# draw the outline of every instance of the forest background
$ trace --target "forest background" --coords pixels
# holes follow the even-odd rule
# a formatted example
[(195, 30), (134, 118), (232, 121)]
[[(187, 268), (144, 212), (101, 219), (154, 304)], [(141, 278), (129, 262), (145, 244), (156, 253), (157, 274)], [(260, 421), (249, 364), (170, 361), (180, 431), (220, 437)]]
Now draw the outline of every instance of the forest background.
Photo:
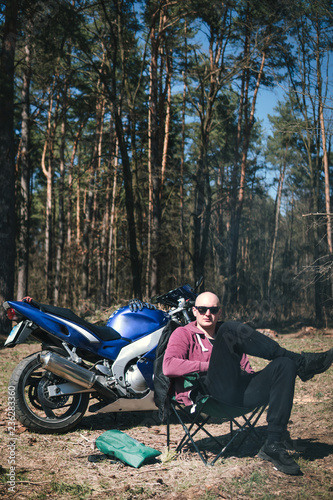
[[(233, 0), (224, 2), (212, 0), (9, 0), (0, 3), (0, 302), (29, 295), (39, 301), (69, 307), (81, 314), (113, 306), (133, 297), (149, 300), (152, 296), (204, 276), (204, 288), (214, 290), (223, 300), (225, 314), (257, 322), (292, 321), (302, 317), (323, 325), (331, 319), (332, 291), (331, 177), (332, 173), (332, 80), (333, 8), (329, 0)], [(269, 135), (257, 117), (258, 97), (262, 91), (274, 93), (278, 87), (280, 99), (269, 118)], [(0, 312), (1, 330), (10, 328)]]

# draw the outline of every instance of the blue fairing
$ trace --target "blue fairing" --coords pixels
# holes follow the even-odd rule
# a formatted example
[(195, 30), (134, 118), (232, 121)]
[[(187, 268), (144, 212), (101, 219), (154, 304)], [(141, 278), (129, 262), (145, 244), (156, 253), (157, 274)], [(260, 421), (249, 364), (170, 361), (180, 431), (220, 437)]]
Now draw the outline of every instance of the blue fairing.
[(24, 316), (30, 319), (40, 326), (46, 332), (67, 343), (79, 348), (87, 350), (97, 355), (111, 359), (115, 359), (118, 355), (121, 349), (128, 344), (128, 339), (121, 338), (107, 341), (98, 338), (94, 332), (89, 330), (81, 325), (79, 325), (74, 322), (42, 311), (24, 302), (19, 301), (15, 302), (8, 301), (8, 303)]
[[(110, 333), (110, 338), (102, 340), (94, 330), (89, 328), (89, 324), (86, 325), (78, 324), (73, 320), (45, 312), (27, 303), (19, 301), (15, 302), (8, 301), (8, 304), (15, 308), (19, 313), (35, 322), (42, 329), (50, 335), (54, 335), (58, 339), (78, 348), (87, 350), (103, 358), (116, 359), (123, 347), (164, 327), (169, 319), (168, 314), (162, 311), (145, 307), (141, 310), (133, 311), (127, 306), (119, 309), (110, 317), (106, 326), (110, 327), (115, 331)], [(117, 332), (122, 336), (117, 338)]]
[(122, 337), (129, 339), (133, 341), (158, 329), (165, 326), (169, 319), (169, 315), (165, 312), (155, 309), (150, 309), (144, 306), (142, 310), (133, 311), (132, 312), (128, 305), (119, 309), (112, 314), (107, 323), (107, 326), (111, 327), (115, 330), (120, 333)]
[(154, 372), (154, 362), (156, 355), (156, 347), (154, 347), (151, 351), (147, 352), (142, 358), (138, 360), (137, 365), (138, 367), (145, 379), (149, 388), (152, 390), (154, 390), (153, 376)]

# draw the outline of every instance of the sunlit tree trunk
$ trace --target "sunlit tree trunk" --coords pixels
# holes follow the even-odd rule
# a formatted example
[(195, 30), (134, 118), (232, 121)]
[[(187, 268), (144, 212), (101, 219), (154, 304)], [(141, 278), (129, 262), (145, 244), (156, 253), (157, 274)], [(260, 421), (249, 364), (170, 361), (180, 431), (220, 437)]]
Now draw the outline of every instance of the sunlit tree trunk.
[[(74, 168), (74, 164), (82, 131), (86, 121), (82, 121), (75, 137), (72, 147), (71, 157), (68, 169), (68, 189), (67, 212), (66, 219), (67, 223), (66, 246), (66, 254), (67, 262), (65, 278), (64, 297), (64, 303), (72, 302), (72, 296), (74, 288), (74, 277), (73, 271), (75, 268), (74, 263), (76, 258), (77, 258), (75, 246), (75, 241), (73, 237), (75, 233), (75, 226), (73, 216), (74, 200), (75, 192), (73, 182)], [(80, 211), (78, 216), (80, 219)], [(79, 182), (79, 175), (78, 178), (77, 182)]]
[(150, 36), (151, 44), (150, 79), (149, 106), (149, 128), (148, 132), (149, 150), (149, 225), (150, 264), (148, 264), (150, 268), (150, 294), (155, 296), (158, 292), (158, 255), (157, 257), (161, 217), (160, 214), (160, 194), (161, 180), (160, 176), (161, 166), (159, 158), (159, 149), (158, 145), (159, 135), (158, 112), (158, 101), (157, 70), (159, 45), (160, 41), (158, 31), (155, 27), (155, 23), (153, 23)]
[(284, 160), (282, 165), (280, 169), (280, 173), (276, 200), (275, 209), (275, 215), (274, 232), (271, 251), (270, 258), (269, 270), (267, 288), (267, 294), (270, 298), (272, 282), (275, 257), (278, 234), (280, 215), (280, 211), (283, 187), (286, 168), (287, 156), (288, 144), (286, 147), (286, 152)]
[(20, 227), (17, 252), (18, 256), (17, 273), (17, 297), (19, 301), (28, 294), (28, 279), (29, 257), (29, 229), (30, 207), (30, 90), (31, 68), (31, 63), (30, 42), (31, 36), (30, 32), (32, 22), (27, 22), (26, 42), (24, 47), (25, 57), (25, 63), (23, 72), (22, 93), (22, 114), (21, 137), (21, 153), (20, 157), (21, 161), (20, 190), (19, 202), (20, 212)]
[(62, 117), (60, 137), (59, 166), (59, 179), (58, 186), (59, 184), (58, 199), (58, 229), (55, 262), (55, 279), (53, 293), (53, 304), (58, 306), (61, 283), (63, 281), (62, 270), (63, 253), (65, 238), (65, 211), (64, 207), (65, 187), (65, 154), (66, 132), (67, 95), (68, 90), (66, 81), (64, 85)]
[(113, 167), (113, 183), (111, 205), (109, 228), (108, 254), (107, 263), (107, 272), (106, 293), (107, 303), (115, 296), (115, 285), (114, 287), (115, 280), (113, 275), (112, 277), (112, 270), (114, 271), (116, 264), (116, 245), (115, 245), (117, 229), (115, 224), (116, 216), (116, 197), (117, 189), (118, 167), (118, 156), (119, 150), (118, 145), (118, 141), (116, 140), (115, 152), (113, 161), (110, 163)]
[[(180, 234), (180, 239), (179, 243), (180, 247), (180, 282), (183, 283), (185, 278), (185, 252), (184, 219), (184, 174), (185, 152), (185, 138), (186, 140), (185, 131), (186, 107), (187, 96), (186, 98), (187, 91), (186, 93), (187, 84), (186, 86), (187, 70), (187, 23), (185, 18), (185, 41), (184, 56), (185, 60), (184, 77), (183, 91), (182, 102), (182, 112), (181, 135), (181, 153), (180, 168), (179, 191), (179, 206), (180, 216), (179, 220)], [(191, 280), (192, 284), (194, 281), (192, 273), (192, 276), (188, 276)]]
[[(46, 296), (47, 300), (51, 300), (52, 294), (52, 268), (53, 264), (52, 259), (53, 232), (52, 221), (53, 197), (54, 167), (54, 141), (57, 124), (57, 119), (59, 104), (59, 95), (57, 95), (56, 103), (52, 124), (53, 100), (53, 86), (49, 90), (49, 103), (46, 136), (43, 149), (41, 162), (42, 170), (46, 179), (46, 196), (45, 219), (45, 246), (44, 250), (45, 260), (45, 268)], [(54, 79), (54, 84), (55, 86), (56, 77)]]
[(172, 53), (166, 55), (166, 65), (167, 69), (166, 76), (167, 96), (166, 107), (166, 112), (164, 128), (164, 138), (162, 156), (161, 177), (161, 181), (160, 200), (162, 196), (162, 192), (165, 180), (168, 156), (168, 150), (170, 130), (171, 120), (171, 92), (172, 70)]
[(316, 25), (316, 59), (317, 79), (319, 118), (320, 128), (322, 140), (322, 150), (325, 181), (325, 205), (327, 217), (327, 238), (328, 250), (331, 255), (333, 253), (332, 236), (332, 222), (331, 224), (332, 217), (330, 205), (330, 184), (329, 167), (328, 154), (326, 144), (326, 136), (324, 116), (324, 110), (322, 90), (321, 60), (320, 41), (321, 31), (319, 22), (317, 18)]
[(98, 96), (96, 106), (96, 119), (94, 148), (92, 161), (89, 170), (89, 175), (86, 204), (85, 208), (82, 241), (82, 298), (87, 300), (89, 296), (89, 292), (90, 284), (89, 279), (91, 263), (91, 256), (92, 240), (94, 236), (93, 226), (94, 218), (94, 204), (96, 189), (96, 181), (98, 173), (98, 169), (100, 164), (100, 152), (102, 137), (103, 124), (105, 104), (103, 97)]

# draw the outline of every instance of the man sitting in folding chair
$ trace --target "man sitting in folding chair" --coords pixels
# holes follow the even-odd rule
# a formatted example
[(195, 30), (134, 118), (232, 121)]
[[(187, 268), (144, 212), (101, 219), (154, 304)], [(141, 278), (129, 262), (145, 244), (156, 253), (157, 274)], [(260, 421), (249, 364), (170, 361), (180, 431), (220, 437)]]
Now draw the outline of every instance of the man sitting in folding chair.
[[(224, 322), (217, 330), (217, 326), (221, 313), (219, 298), (211, 292), (204, 292), (197, 297), (193, 312), (196, 320), (187, 325), (176, 328), (172, 333), (165, 351), (163, 362), (163, 372), (166, 377), (174, 378), (176, 400), (187, 406), (193, 404), (198, 396), (194, 391), (190, 391), (184, 387), (184, 376), (193, 373), (199, 373), (208, 394), (224, 403), (249, 408), (259, 407), (268, 404), (267, 421), (267, 440), (258, 453), (258, 457), (272, 462), (277, 469), (287, 474), (296, 475), (301, 473), (300, 468), (283, 444), (283, 437), (286, 431), (293, 403), (295, 380), (297, 375), (304, 381), (308, 380), (316, 374), (324, 372), (331, 366), (333, 359), (333, 349), (322, 353), (296, 353), (282, 348), (277, 342), (246, 325), (235, 321)], [(247, 360), (246, 354), (266, 359), (271, 361), (263, 370), (254, 373)]]

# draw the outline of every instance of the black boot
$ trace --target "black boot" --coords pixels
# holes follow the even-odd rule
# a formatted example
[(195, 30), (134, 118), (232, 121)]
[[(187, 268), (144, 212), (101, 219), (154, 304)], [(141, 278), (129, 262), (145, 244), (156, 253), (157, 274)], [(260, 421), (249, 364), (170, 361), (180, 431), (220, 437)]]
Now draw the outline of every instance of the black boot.
[(303, 358), (297, 372), (298, 375), (304, 382), (310, 379), (315, 375), (325, 372), (331, 365), (333, 361), (333, 348), (329, 350), (321, 353), (302, 353)]
[(280, 471), (286, 474), (293, 475), (301, 475), (301, 471), (299, 465), (295, 461), (293, 457), (289, 454), (285, 447), (282, 443), (277, 442), (270, 444), (266, 442), (259, 451), (258, 456), (260, 458), (272, 462), (275, 468)]

